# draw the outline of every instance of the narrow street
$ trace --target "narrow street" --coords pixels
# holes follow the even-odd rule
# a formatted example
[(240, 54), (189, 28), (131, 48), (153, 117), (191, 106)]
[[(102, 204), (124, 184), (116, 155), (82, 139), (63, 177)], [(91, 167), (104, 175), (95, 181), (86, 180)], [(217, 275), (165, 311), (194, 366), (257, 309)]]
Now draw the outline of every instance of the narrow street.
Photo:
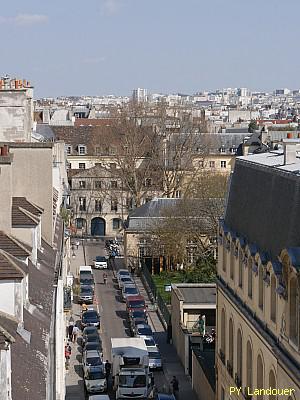
[[(105, 286), (103, 282), (103, 270), (94, 270), (95, 284), (95, 300), (99, 310), (100, 316), (100, 334), (103, 344), (103, 359), (111, 361), (111, 337), (130, 337), (125, 304), (121, 299), (114, 277), (115, 271), (124, 266), (123, 258), (117, 258), (113, 264), (110, 264), (107, 273), (108, 277), (108, 281)], [(166, 344), (166, 335), (156, 312), (149, 307), (149, 322), (155, 334), (156, 339), (159, 344), (163, 360), (164, 366), (163, 371), (154, 372), (155, 385), (160, 389), (169, 387), (169, 383), (173, 375), (180, 376), (182, 369), (172, 346)], [(66, 400), (82, 400), (86, 399), (85, 395), (82, 375), (80, 345), (80, 338), (77, 346), (73, 345), (73, 351), (71, 357), (70, 369), (67, 373), (66, 382)], [(97, 255), (107, 255), (104, 246), (105, 241), (101, 239), (97, 241), (87, 241), (79, 246), (79, 249), (75, 250), (76, 257), (72, 261), (72, 272), (75, 276), (80, 265), (92, 265), (93, 261)], [(185, 386), (189, 400), (195, 399), (190, 393), (191, 391), (189, 382), (186, 378), (181, 387), (183, 392), (179, 399), (185, 399)], [(141, 293), (146, 298), (146, 304), (150, 305), (147, 295), (139, 278), (135, 278), (136, 283)], [(79, 320), (81, 306), (77, 304), (73, 304), (73, 315)], [(111, 399), (115, 399), (110, 383), (108, 393)]]

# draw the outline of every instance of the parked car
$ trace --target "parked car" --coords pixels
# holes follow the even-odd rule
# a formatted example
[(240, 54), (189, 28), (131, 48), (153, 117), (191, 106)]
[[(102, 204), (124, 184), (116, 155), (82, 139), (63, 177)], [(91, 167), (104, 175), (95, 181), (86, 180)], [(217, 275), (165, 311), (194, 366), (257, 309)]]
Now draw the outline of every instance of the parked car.
[(162, 368), (162, 360), (161, 355), (157, 347), (158, 346), (149, 346), (151, 347), (147, 347), (149, 359), (149, 368), (152, 369), (161, 370)]
[(82, 366), (84, 371), (84, 375), (91, 367), (103, 366), (102, 358), (100, 352), (96, 350), (90, 350), (84, 352), (82, 358)]
[[(84, 376), (84, 381), (85, 387), (88, 393), (98, 393), (105, 392), (107, 389), (107, 382), (103, 365), (99, 367), (94, 367), (89, 369)], [(98, 396), (94, 395), (96, 396), (89, 396), (89, 400), (91, 399), (94, 400), (104, 400), (108, 399), (109, 400), (109, 397), (103, 396)]]
[(82, 345), (82, 353), (92, 350), (96, 350), (100, 352), (102, 359), (103, 357), (103, 350), (101, 338), (100, 339), (99, 341), (88, 341), (91, 340), (98, 339), (94, 337), (89, 338), (88, 336), (87, 339)]
[(98, 395), (93, 395), (89, 396), (88, 400), (110, 400), (110, 397), (107, 395), (100, 395), (96, 394)]
[(155, 341), (153, 337), (151, 336), (146, 336), (148, 337), (144, 337), (144, 340), (147, 348), (150, 347), (156, 346), (158, 349), (158, 346)]
[(146, 321), (142, 318), (134, 318), (136, 319), (131, 319), (130, 322), (130, 330), (133, 335), (135, 334), (137, 325), (138, 325), (146, 324)]
[(83, 285), (88, 285), (92, 287), (94, 290), (95, 286), (95, 283), (94, 278), (92, 274), (86, 274), (80, 277), (80, 283), (81, 287)]
[(93, 303), (93, 300), (94, 292), (92, 287), (88, 285), (81, 285), (80, 287), (79, 302), (82, 303), (89, 304)]
[(158, 393), (155, 398), (155, 400), (176, 400), (175, 396), (172, 394)]
[(128, 315), (129, 320), (136, 319), (136, 318), (143, 319), (147, 324), (148, 320), (148, 317), (146, 312), (133, 309)]
[(94, 261), (94, 268), (99, 269), (107, 269), (108, 265), (107, 264), (107, 260), (105, 256), (96, 256), (95, 260)]
[(121, 276), (118, 281), (119, 290), (120, 288), (122, 291), (123, 286), (126, 285), (130, 284), (134, 285), (134, 282), (131, 276)]
[(122, 290), (122, 299), (126, 302), (127, 297), (130, 296), (134, 296), (139, 295), (139, 291), (135, 284), (124, 284)]
[(153, 333), (151, 328), (150, 325), (146, 324), (142, 323), (144, 324), (139, 324), (135, 326), (134, 334), (136, 337), (140, 337), (153, 336)]
[(88, 310), (82, 313), (82, 327), (91, 326), (95, 326), (98, 328), (100, 328), (100, 317), (97, 311), (95, 310)]
[(137, 296), (131, 296), (126, 299), (126, 309), (128, 313), (132, 312), (133, 311), (141, 311), (145, 313), (146, 311), (146, 306), (145, 301), (143, 296), (139, 295)]
[(117, 271), (116, 276), (116, 277), (119, 282), (120, 277), (122, 276), (126, 276), (131, 277), (131, 276), (130, 272), (126, 269), (121, 269)]
[(98, 335), (98, 330), (96, 326), (87, 326), (83, 329), (82, 336), (82, 342), (84, 343), (86, 341), (86, 337), (92, 335), (96, 335), (94, 334)]
[(103, 392), (107, 390), (107, 382), (103, 365), (95, 367), (90, 367), (86, 372), (84, 375), (84, 381), (85, 387), (88, 393), (96, 393)]

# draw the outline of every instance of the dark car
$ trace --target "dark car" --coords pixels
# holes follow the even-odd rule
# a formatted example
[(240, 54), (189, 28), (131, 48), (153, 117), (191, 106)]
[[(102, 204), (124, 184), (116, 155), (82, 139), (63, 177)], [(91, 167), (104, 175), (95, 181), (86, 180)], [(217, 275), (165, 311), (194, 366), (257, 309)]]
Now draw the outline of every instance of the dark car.
[(148, 318), (147, 313), (143, 311), (135, 310), (134, 309), (129, 313), (128, 318), (129, 316), (129, 320), (137, 319), (143, 319), (146, 323), (148, 322)]
[(152, 330), (150, 326), (146, 324), (140, 324), (135, 326), (134, 335), (138, 337), (145, 337), (152, 336), (153, 334)]
[(83, 352), (91, 350), (98, 350), (101, 354), (103, 351), (103, 349), (101, 339), (99, 340), (101, 341), (91, 341), (93, 342), (87, 341), (83, 344), (82, 351)]
[(79, 301), (80, 303), (91, 304), (93, 303), (93, 299), (94, 293), (93, 288), (89, 285), (81, 285), (80, 288)]
[(163, 394), (158, 393), (155, 398), (157, 400), (176, 400), (175, 396), (173, 394), (169, 394), (161, 393)]
[(97, 334), (98, 334), (98, 330), (96, 326), (86, 326), (83, 330), (82, 336), (82, 340), (84, 343), (86, 336)]
[(86, 310), (82, 315), (82, 325), (83, 327), (90, 326), (95, 326), (98, 328), (100, 328), (100, 317), (96, 310)]
[(146, 324), (146, 322), (144, 318), (136, 317), (138, 318), (132, 318), (130, 321), (130, 329), (133, 334), (135, 333), (136, 327), (137, 325)]

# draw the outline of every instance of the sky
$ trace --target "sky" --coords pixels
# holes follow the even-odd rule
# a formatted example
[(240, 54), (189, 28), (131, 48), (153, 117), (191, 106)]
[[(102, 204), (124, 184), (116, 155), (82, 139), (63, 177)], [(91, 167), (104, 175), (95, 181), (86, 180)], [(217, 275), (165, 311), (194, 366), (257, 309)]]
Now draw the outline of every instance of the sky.
[(134, 87), (146, 88), (152, 93), (179, 93), (192, 94), (205, 89), (210, 90), (229, 87), (247, 87), (252, 90), (272, 90), (276, 88), (299, 89), (300, 55), (299, 50), (300, 26), (299, 22), (300, 0), (92, 0), (87, 1), (71, 0), (12, 0), (0, 8), (0, 74), (29, 80), (35, 88), (35, 97), (51, 97), (73, 95), (130, 95)]

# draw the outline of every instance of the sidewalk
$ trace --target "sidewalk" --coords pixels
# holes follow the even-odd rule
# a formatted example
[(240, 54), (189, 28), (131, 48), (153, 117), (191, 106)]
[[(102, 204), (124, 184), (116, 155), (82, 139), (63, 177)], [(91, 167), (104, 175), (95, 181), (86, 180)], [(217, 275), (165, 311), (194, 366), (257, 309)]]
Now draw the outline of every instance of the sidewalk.
[[(69, 368), (66, 374), (66, 400), (85, 400), (83, 374), (81, 363), (81, 357), (80, 346), (76, 343), (71, 343), (72, 351), (71, 355)], [(76, 258), (71, 260), (71, 272), (75, 278), (76, 276), (76, 269), (78, 265), (84, 265), (84, 259), (83, 248), (81, 244), (78, 249), (75, 249)], [(72, 310), (68, 317), (67, 322), (72, 314), (74, 321), (78, 323), (80, 319), (81, 306), (73, 301), (72, 306)]]

